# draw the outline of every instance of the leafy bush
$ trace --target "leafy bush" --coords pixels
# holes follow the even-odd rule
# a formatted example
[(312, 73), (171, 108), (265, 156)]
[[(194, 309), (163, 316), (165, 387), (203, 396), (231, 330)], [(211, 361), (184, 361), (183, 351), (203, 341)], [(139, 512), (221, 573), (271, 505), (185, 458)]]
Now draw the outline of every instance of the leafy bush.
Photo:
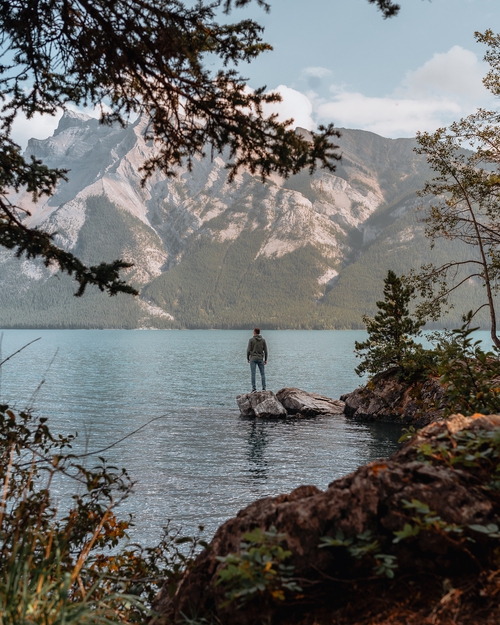
[(435, 353), (437, 364), (437, 371), (446, 390), (446, 400), (447, 406), (445, 414), (452, 414), (458, 412), (468, 415), (476, 413), (489, 414), (500, 413), (500, 350), (494, 346), (493, 351), (484, 351), (480, 340), (474, 340), (473, 334), (478, 328), (470, 328), (471, 312), (464, 319), (464, 323), (461, 328), (448, 332), (436, 335), (436, 346)]
[(405, 509), (414, 513), (405, 523), (402, 530), (393, 532), (395, 537), (392, 543), (396, 543), (417, 536), (424, 531), (429, 531), (461, 534), (463, 529), (455, 524), (448, 524), (434, 511), (427, 504), (416, 499), (409, 501), (403, 499), (402, 504)]
[(372, 532), (368, 530), (359, 534), (354, 537), (346, 537), (344, 533), (340, 530), (336, 533), (335, 538), (328, 536), (321, 537), (319, 546), (320, 548), (337, 547), (344, 547), (352, 557), (358, 560), (368, 557), (372, 559), (374, 573), (378, 576), (384, 576), (390, 579), (394, 578), (395, 571), (398, 566), (395, 555), (380, 553), (381, 549), (379, 540), (373, 536)]
[(285, 563), (292, 553), (281, 545), (287, 536), (279, 534), (274, 527), (267, 531), (263, 531), (258, 528), (244, 534), (239, 553), (216, 558), (226, 565), (220, 570), (217, 585), (222, 584), (226, 590), (227, 603), (237, 600), (241, 605), (258, 594), (270, 596), (274, 600), (284, 601), (285, 597), (285, 591), (294, 592), (301, 592), (300, 588), (293, 579), (294, 567)]
[[(127, 530), (132, 520), (121, 520), (115, 515), (116, 506), (130, 494), (132, 485), (127, 472), (108, 465), (102, 457), (90, 468), (85, 465), (93, 455), (89, 454), (76, 455), (72, 450), (74, 436), (55, 436), (49, 431), (46, 418), (36, 418), (29, 412), (15, 412), (5, 405), (0, 405), (0, 474), (3, 478), (0, 487), (0, 619), (1, 625), (37, 623), (48, 625), (79, 623), (143, 622), (149, 614), (151, 601), (166, 580), (173, 590), (201, 541), (191, 538), (182, 538), (167, 528), (160, 544), (150, 549), (128, 544)], [(54, 484), (72, 493), (67, 505), (59, 509), (52, 495)], [(187, 553), (182, 552), (185, 541), (191, 543)]]

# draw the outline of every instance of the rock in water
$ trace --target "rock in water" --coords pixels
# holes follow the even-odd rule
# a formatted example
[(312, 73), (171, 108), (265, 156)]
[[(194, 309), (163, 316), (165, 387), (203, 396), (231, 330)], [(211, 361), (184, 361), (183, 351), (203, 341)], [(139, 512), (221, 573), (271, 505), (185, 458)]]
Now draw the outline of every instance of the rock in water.
[[(302, 625), (306, 623), (356, 625), (419, 625), (432, 622), (437, 625), (491, 625), (500, 623), (500, 610), (497, 597), (500, 574), (498, 559), (500, 508), (498, 488), (500, 416), (475, 416), (469, 419), (457, 414), (448, 420), (431, 424), (422, 430), (386, 461), (375, 461), (332, 483), (323, 492), (314, 486), (302, 486), (287, 494), (257, 500), (218, 528), (209, 548), (200, 553), (184, 575), (173, 597), (167, 582), (153, 606), (159, 615), (154, 625), (165, 625), (196, 617), (198, 622), (215, 622), (224, 625), (254, 625), (258, 623)], [(274, 600), (272, 593), (279, 571), (267, 579), (268, 588), (248, 596), (247, 603), (228, 600), (228, 590), (245, 590), (250, 571), (263, 576), (262, 561), (243, 559), (240, 554), (246, 533), (256, 530), (282, 533), (283, 546), (292, 552), (286, 563), (294, 580), (300, 580), (301, 590), (282, 588), (282, 599)], [(234, 573), (223, 580), (221, 574), (229, 565), (222, 559), (235, 553)], [(256, 546), (268, 544), (256, 538)], [(241, 569), (247, 577), (237, 577)]]
[(436, 378), (431, 377), (410, 382), (398, 379), (398, 369), (392, 369), (373, 376), (369, 384), (341, 397), (345, 404), (345, 415), (360, 421), (366, 421), (391, 422), (420, 427), (442, 417), (445, 407), (444, 388)]
[(242, 415), (250, 417), (264, 417), (268, 418), (287, 417), (287, 411), (278, 400), (275, 394), (271, 391), (262, 391), (247, 394), (237, 395), (236, 401)]
[(276, 394), (277, 398), (287, 411), (289, 415), (314, 416), (343, 414), (344, 410), (344, 402), (327, 397), (319, 394), (306, 392), (297, 388), (290, 387), (281, 389)]

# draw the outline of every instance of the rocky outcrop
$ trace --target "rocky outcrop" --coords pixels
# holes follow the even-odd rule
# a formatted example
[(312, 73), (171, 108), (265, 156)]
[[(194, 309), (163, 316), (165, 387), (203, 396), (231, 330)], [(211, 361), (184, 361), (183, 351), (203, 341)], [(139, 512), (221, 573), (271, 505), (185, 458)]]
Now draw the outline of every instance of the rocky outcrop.
[[(177, 168), (175, 178), (158, 171), (141, 184), (143, 162), (155, 154), (155, 144), (146, 140), (148, 121), (144, 116), (126, 126), (101, 124), (84, 114), (65, 111), (52, 138), (30, 140), (25, 155), (42, 160), (48, 167), (69, 169), (68, 182), (60, 181), (52, 196), (41, 197), (35, 205), (25, 186), (9, 198), (27, 212), (25, 224), (55, 233), (55, 242), (93, 266), (119, 258), (134, 264), (123, 276), (141, 290), (140, 304), (123, 303), (115, 319), (109, 317), (109, 304), (105, 297), (92, 301), (91, 312), (72, 306), (69, 317), (67, 300), (74, 290), (70, 280), (57, 281), (49, 308), (46, 304), (46, 281), (53, 281), (54, 268), (15, 258), (12, 253), (0, 253), (0, 327), (88, 327), (88, 323), (104, 327), (240, 328), (253, 326), (255, 313), (248, 304), (258, 292), (263, 303), (273, 301), (272, 305), (259, 306), (259, 323), (267, 327), (296, 328), (358, 326), (362, 323), (359, 308), (347, 305), (339, 317), (339, 304), (346, 298), (333, 296), (344, 267), (364, 255), (363, 237), (387, 250), (383, 233), (389, 224), (394, 230), (391, 246), (406, 247), (416, 231), (406, 224), (416, 201), (413, 191), (420, 188), (427, 167), (424, 157), (414, 154), (415, 139), (385, 139), (370, 132), (344, 129), (340, 141), (343, 160), (336, 173), (318, 169), (312, 176), (306, 170), (288, 179), (272, 175), (264, 185), (260, 177), (243, 166), (233, 181), (228, 185), (229, 151), (219, 154), (206, 149), (206, 156), (194, 155), (189, 167)], [(379, 293), (377, 280), (368, 280), (362, 309), (371, 310)], [(383, 222), (372, 220), (381, 204), (389, 207)], [(96, 233), (105, 233), (106, 245), (96, 245)], [(425, 244), (421, 234), (416, 245)], [(176, 296), (181, 281), (182, 295)], [(31, 303), (27, 311), (26, 293)]]
[(284, 407), (289, 415), (307, 417), (325, 415), (336, 415), (344, 413), (344, 402), (337, 400), (315, 393), (309, 393), (297, 388), (292, 387), (280, 389), (276, 394), (276, 397)]
[(277, 399), (275, 394), (271, 391), (261, 391), (247, 394), (238, 395), (236, 399), (241, 415), (247, 417), (280, 418), (287, 416), (287, 411)]
[(430, 377), (424, 380), (408, 381), (398, 380), (397, 370), (390, 370), (374, 376), (368, 384), (340, 397), (345, 403), (345, 416), (363, 421), (393, 422), (407, 425), (411, 424), (420, 427), (442, 417), (445, 408), (444, 395), (444, 389), (437, 378)]
[(270, 391), (264, 391), (238, 395), (236, 399), (241, 415), (247, 417), (262, 417), (266, 418), (287, 417), (287, 416), (296, 418), (321, 416), (338, 415), (344, 413), (344, 403), (319, 394), (306, 392), (296, 388), (291, 387), (281, 389), (275, 394)]
[[(186, 572), (174, 596), (169, 595), (167, 587), (159, 594), (154, 607), (162, 615), (156, 621), (157, 625), (175, 622), (193, 617), (223, 624), (309, 624), (420, 625), (424, 623), (466, 625), (500, 623), (500, 610), (496, 596), (500, 580), (498, 558), (500, 507), (497, 472), (500, 467), (500, 415), (471, 418), (456, 415), (447, 421), (433, 423), (422, 430), (388, 460), (373, 462), (334, 482), (324, 492), (313, 486), (302, 486), (287, 494), (256, 501), (220, 527), (210, 545)], [(282, 533), (278, 540), (292, 553), (286, 562), (288, 569), (279, 568), (277, 556), (238, 560), (244, 539), (247, 553), (251, 550), (247, 533), (256, 529)], [(244, 607), (238, 600), (228, 601), (228, 589), (235, 590), (235, 584), (243, 589)], [(224, 578), (219, 574), (229, 566), (222, 558), (235, 553), (232, 572)], [(255, 578), (262, 581), (261, 588), (251, 594), (248, 590)]]

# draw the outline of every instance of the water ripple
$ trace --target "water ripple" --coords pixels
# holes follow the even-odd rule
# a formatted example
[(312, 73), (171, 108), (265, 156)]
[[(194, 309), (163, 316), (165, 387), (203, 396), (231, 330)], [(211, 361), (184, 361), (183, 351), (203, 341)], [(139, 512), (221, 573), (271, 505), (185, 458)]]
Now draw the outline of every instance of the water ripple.
[[(103, 448), (160, 415), (164, 416), (105, 453), (110, 462), (127, 468), (135, 482), (135, 495), (123, 504), (123, 509), (136, 515), (133, 538), (150, 542), (157, 538), (169, 518), (190, 533), (202, 522), (211, 535), (218, 525), (255, 499), (287, 492), (302, 484), (314, 484), (320, 488), (369, 461), (389, 455), (396, 447), (399, 428), (351, 423), (342, 416), (306, 420), (268, 422), (243, 419), (235, 408), (235, 395), (249, 390), (249, 369), (244, 356), (249, 333), (242, 331), (16, 331), (5, 331), (2, 350), (5, 356), (39, 335), (43, 338), (13, 359), (1, 371), (1, 399), (24, 408), (40, 382), (55, 351), (59, 351), (34, 402), (37, 411), (47, 417), (53, 430), (68, 433), (78, 430), (77, 450)], [(271, 351), (267, 374), (269, 387), (276, 390), (284, 386), (295, 386), (336, 398), (360, 384), (355, 374), (354, 341), (363, 339), (365, 333), (330, 331), (274, 331), (264, 333)]]

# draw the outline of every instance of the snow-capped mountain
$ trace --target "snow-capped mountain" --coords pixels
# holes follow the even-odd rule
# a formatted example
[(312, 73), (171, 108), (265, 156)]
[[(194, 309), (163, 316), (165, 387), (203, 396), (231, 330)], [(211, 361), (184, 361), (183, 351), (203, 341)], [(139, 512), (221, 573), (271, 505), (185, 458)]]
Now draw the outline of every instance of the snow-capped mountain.
[[(32, 213), (25, 223), (57, 233), (55, 241), (91, 264), (121, 258), (135, 263), (127, 278), (142, 290), (139, 298), (124, 297), (110, 298), (94, 290), (80, 300), (72, 297), (72, 281), (35, 262), (15, 259), (9, 251), (0, 251), (0, 322), (1, 326), (136, 327), (244, 327), (258, 323), (265, 327), (346, 327), (359, 325), (361, 313), (371, 311), (387, 268), (405, 269), (417, 246), (423, 247), (421, 228), (414, 222), (415, 193), (428, 173), (424, 160), (413, 153), (413, 139), (389, 140), (368, 132), (343, 129), (339, 142), (342, 159), (334, 174), (318, 171), (312, 177), (305, 172), (286, 180), (274, 176), (265, 183), (244, 170), (228, 185), (225, 154), (195, 158), (193, 170), (180, 169), (174, 179), (157, 172), (142, 185), (141, 165), (154, 149), (153, 143), (144, 141), (145, 120), (140, 119), (126, 128), (105, 126), (84, 114), (65, 112), (53, 136), (44, 140), (30, 139), (26, 152), (50, 166), (68, 169), (68, 182), (61, 182), (54, 196), (41, 199), (35, 206), (25, 192), (12, 199)], [(388, 251), (386, 236), (392, 241), (392, 254), (372, 267), (363, 309), (348, 294), (343, 276), (362, 266), (367, 253), (381, 245)]]

